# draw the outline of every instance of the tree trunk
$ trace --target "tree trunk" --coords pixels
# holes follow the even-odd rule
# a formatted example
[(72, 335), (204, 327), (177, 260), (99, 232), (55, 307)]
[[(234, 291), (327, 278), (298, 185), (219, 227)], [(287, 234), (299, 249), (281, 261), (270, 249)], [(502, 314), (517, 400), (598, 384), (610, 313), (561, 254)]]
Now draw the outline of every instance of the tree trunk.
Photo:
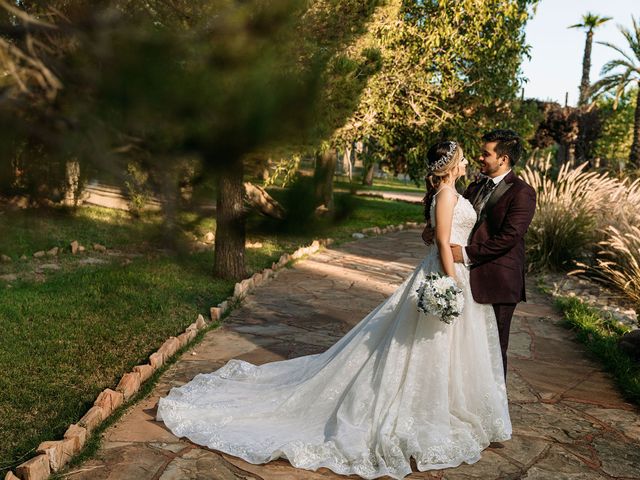
[(559, 145), (557, 156), (558, 164), (560, 165), (567, 164), (571, 165), (575, 165), (575, 143), (564, 143)]
[(556, 162), (558, 166), (563, 165), (566, 161), (566, 145), (562, 143), (558, 143), (558, 148), (556, 154)]
[[(575, 163), (579, 165), (587, 161), (587, 140), (584, 126), (582, 120), (579, 125), (579, 129), (577, 138), (575, 144), (574, 153), (575, 151)], [(589, 163), (587, 169), (593, 168), (589, 159)]]
[(575, 166), (576, 161), (575, 152), (576, 148), (575, 147), (575, 143), (571, 143), (566, 146), (566, 163), (568, 163), (571, 167)]
[(80, 163), (76, 160), (73, 160), (66, 162), (65, 169), (66, 176), (65, 195), (64, 204), (72, 206), (78, 206), (81, 192), (80, 191)]
[(375, 163), (374, 161), (370, 161), (366, 163), (365, 170), (363, 177), (362, 184), (368, 186), (372, 186), (373, 184), (374, 175), (375, 167)]
[(329, 210), (333, 210), (333, 178), (336, 162), (336, 152), (332, 149), (326, 149), (325, 151), (316, 153), (316, 163), (314, 175), (316, 201), (318, 206), (323, 205)]
[(637, 91), (636, 104), (634, 118), (634, 124), (633, 141), (629, 157), (629, 161), (631, 168), (635, 169), (640, 168), (640, 89), (639, 87)]
[[(352, 166), (351, 162), (352, 150), (352, 146), (350, 145), (345, 148), (345, 150), (340, 157), (342, 158), (341, 167), (342, 173), (348, 176), (350, 183), (352, 180)], [(339, 156), (339, 151), (338, 154)]]
[(217, 225), (215, 239), (214, 266), (214, 273), (216, 277), (233, 280), (240, 280), (246, 276), (244, 256), (245, 244), (245, 217), (243, 207), (244, 186), (243, 181), (243, 162), (237, 159), (230, 167), (220, 174), (218, 180), (216, 221)]
[(170, 167), (160, 172), (156, 181), (159, 182), (161, 204), (164, 218), (163, 223), (163, 242), (168, 248), (175, 249), (178, 247), (178, 242), (179, 238), (178, 231), (178, 206), (179, 190), (177, 170), (175, 167)]
[(590, 75), (591, 55), (593, 36), (593, 30), (590, 29), (587, 33), (585, 44), (583, 60), (583, 67), (579, 98), (578, 102), (578, 106), (582, 106), (588, 103), (590, 86)]
[(273, 218), (282, 219), (285, 217), (285, 212), (282, 206), (272, 197), (268, 193), (264, 188), (245, 181), (244, 186), (245, 201), (252, 207), (257, 210), (262, 214)]

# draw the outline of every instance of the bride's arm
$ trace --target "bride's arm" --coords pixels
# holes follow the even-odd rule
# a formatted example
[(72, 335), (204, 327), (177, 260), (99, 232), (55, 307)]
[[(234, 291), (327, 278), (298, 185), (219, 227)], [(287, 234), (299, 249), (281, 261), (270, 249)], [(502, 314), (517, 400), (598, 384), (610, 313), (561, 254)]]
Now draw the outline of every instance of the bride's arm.
[(456, 195), (448, 189), (444, 189), (443, 191), (439, 192), (435, 208), (435, 219), (436, 227), (435, 232), (436, 244), (438, 248), (440, 260), (445, 274), (455, 279), (454, 259), (450, 246), (450, 241), (454, 207), (458, 200)]

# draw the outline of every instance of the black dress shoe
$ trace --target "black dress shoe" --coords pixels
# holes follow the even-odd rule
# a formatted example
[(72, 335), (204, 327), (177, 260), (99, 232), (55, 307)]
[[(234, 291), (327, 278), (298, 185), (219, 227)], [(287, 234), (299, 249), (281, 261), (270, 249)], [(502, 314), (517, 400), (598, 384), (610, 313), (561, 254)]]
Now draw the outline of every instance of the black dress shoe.
[(491, 442), (489, 446), (489, 448), (499, 449), (501, 448), (505, 448), (505, 446), (503, 443), (499, 442)]

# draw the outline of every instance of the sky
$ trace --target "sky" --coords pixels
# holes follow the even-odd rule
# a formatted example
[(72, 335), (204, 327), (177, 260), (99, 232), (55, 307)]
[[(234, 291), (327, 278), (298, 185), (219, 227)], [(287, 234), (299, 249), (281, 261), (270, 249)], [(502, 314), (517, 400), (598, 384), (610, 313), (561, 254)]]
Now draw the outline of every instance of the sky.
[(595, 42), (600, 41), (609, 42), (621, 47), (626, 46), (626, 41), (617, 28), (619, 24), (631, 29), (631, 14), (640, 22), (640, 0), (541, 0), (533, 17), (526, 26), (526, 41), (531, 47), (531, 61), (525, 60), (522, 66), (523, 73), (528, 80), (524, 87), (525, 98), (536, 98), (555, 101), (564, 105), (565, 91), (569, 93), (569, 105), (575, 106), (578, 98), (578, 90), (582, 73), (582, 62), (586, 32), (581, 29), (569, 29), (568, 26), (581, 22), (581, 16), (588, 12), (613, 18), (595, 30), (590, 77), (592, 83), (599, 79), (601, 67), (608, 61), (619, 56), (617, 52)]

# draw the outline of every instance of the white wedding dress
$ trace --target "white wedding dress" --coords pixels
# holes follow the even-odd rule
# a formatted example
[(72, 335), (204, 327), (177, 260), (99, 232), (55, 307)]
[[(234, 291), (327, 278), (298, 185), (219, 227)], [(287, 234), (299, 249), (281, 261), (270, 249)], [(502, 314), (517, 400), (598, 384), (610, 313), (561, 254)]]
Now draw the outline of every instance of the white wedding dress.
[[(436, 245), (428, 247), (426, 257), (409, 278), (389, 297), (326, 352), (257, 366), (240, 360), (231, 360), (216, 372), (198, 375), (186, 385), (172, 389), (168, 396), (159, 400), (157, 416), (175, 435), (257, 464), (284, 457), (294, 466), (310, 470), (326, 467), (341, 475), (355, 474), (371, 480), (386, 475), (399, 479), (411, 473), (410, 457), (414, 458), (420, 471), (445, 468), (478, 461), (482, 450), (491, 442), (510, 439), (511, 429), (496, 322), (492, 307), (475, 303), (471, 297), (468, 268), (456, 263), (457, 282), (465, 294), (464, 313), (451, 325), (417, 311), (416, 290), (425, 273), (441, 270)], [(465, 245), (476, 220), (476, 213), (468, 201), (460, 195), (454, 211), (451, 242)]]

